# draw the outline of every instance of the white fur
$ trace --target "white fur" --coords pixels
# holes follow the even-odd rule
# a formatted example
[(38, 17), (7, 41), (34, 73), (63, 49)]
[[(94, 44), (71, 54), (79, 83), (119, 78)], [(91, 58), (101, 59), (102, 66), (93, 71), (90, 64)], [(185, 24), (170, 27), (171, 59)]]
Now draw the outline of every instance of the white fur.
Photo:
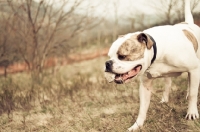
[[(166, 78), (166, 83), (165, 90), (161, 102), (168, 102), (168, 96), (170, 91), (171, 83), (171, 78), (169, 77), (175, 76), (179, 76), (183, 72), (188, 72), (189, 83), (188, 88), (188, 92), (187, 96), (189, 100), (188, 109), (187, 113), (186, 118), (191, 119), (195, 119), (199, 117), (197, 106), (197, 97), (200, 80), (200, 28), (194, 24), (194, 21), (190, 9), (190, 0), (185, 0), (185, 21), (189, 24), (179, 24), (172, 26), (170, 25), (154, 27), (143, 31), (143, 33), (146, 33), (152, 36), (156, 42), (157, 48), (157, 54), (156, 59), (151, 66), (151, 60), (153, 56), (153, 48), (149, 49), (151, 50), (146, 49), (144, 53), (144, 58), (136, 61), (120, 61), (117, 57), (117, 52), (122, 43), (135, 34), (139, 34), (141, 32), (132, 33), (128, 34), (123, 37), (116, 40), (111, 47), (109, 53), (111, 60), (113, 60), (113, 71), (120, 74), (125, 73), (129, 71), (138, 64), (142, 65), (142, 69), (138, 75), (140, 75), (140, 86), (139, 90), (140, 100), (140, 108), (138, 117), (135, 123), (128, 129), (129, 131), (136, 130), (143, 125), (146, 118), (147, 111), (150, 103), (150, 99), (152, 90), (152, 81), (158, 77), (162, 77)], [(182, 30), (184, 29), (189, 31), (196, 37), (198, 44), (198, 49), (196, 53), (195, 51), (192, 42), (186, 37)]]

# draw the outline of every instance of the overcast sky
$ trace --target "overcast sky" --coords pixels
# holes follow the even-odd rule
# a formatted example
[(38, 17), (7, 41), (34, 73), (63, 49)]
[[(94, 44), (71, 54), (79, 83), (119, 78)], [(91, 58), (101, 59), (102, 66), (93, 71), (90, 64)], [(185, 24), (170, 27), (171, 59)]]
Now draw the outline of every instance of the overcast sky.
[(107, 17), (114, 17), (115, 13), (116, 12), (118, 16), (120, 16), (128, 14), (131, 12), (138, 11), (145, 12), (147, 14), (151, 14), (156, 11), (151, 8), (151, 6), (150, 8), (146, 2), (149, 0), (85, 0), (85, 7), (87, 7), (87, 5), (91, 5), (93, 8), (94, 13), (97, 15), (103, 15), (107, 14)]
[[(82, 0), (81, 1), (82, 3), (80, 7), (79, 13), (84, 13), (85, 11), (86, 10), (92, 14), (93, 15), (99, 16), (103, 16), (109, 19), (114, 19), (116, 15), (120, 18), (121, 17), (133, 16), (137, 16), (137, 14), (143, 14), (146, 16), (161, 13), (164, 8), (166, 7), (161, 7), (165, 5), (161, 4), (162, 1), (164, 1), (165, 2), (170, 0)], [(76, 0), (67, 0), (68, 2), (65, 8), (67, 10), (71, 7)], [(57, 3), (58, 4), (54, 6), (58, 6), (60, 2), (58, 1), (64, 1), (62, 0), (45, 0), (48, 1), (52, 1), (55, 3)], [(195, 8), (196, 10), (194, 11), (199, 12), (200, 12), (200, 3), (199, 1), (199, 6)], [(36, 2), (41, 1), (39, 0), (35, 0)], [(176, 6), (181, 6), (177, 4)], [(176, 0), (179, 1), (181, 0)], [(193, 1), (195, 0), (190, 0)]]
[[(106, 10), (106, 12), (112, 13), (115, 8), (117, 8), (118, 14), (121, 15), (124, 13), (125, 13), (129, 12), (131, 8), (133, 9), (140, 10), (148, 14), (152, 13), (153, 12), (152, 8), (148, 6), (148, 1), (150, 0), (80, 0), (82, 1), (82, 5), (83, 9), (85, 7), (87, 8), (88, 6), (93, 7), (94, 10), (96, 14), (101, 14), (103, 13), (101, 12)], [(69, 1), (66, 7), (67, 8), (71, 6), (75, 0), (66, 0)], [(52, 1), (58, 5), (59, 5), (59, 1), (63, 1), (61, 0), (45, 0), (48, 1)], [(40, 0), (34, 0), (37, 2), (42, 1)]]

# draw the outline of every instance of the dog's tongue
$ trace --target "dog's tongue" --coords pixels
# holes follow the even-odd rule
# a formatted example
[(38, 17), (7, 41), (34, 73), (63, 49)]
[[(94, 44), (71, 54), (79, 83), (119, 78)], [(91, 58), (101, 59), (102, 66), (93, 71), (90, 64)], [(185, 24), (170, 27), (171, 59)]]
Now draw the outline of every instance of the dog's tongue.
[(133, 69), (127, 73), (116, 76), (115, 79), (117, 81), (125, 81), (130, 78), (133, 77), (138, 74), (141, 69), (141, 65), (139, 66), (137, 66)]

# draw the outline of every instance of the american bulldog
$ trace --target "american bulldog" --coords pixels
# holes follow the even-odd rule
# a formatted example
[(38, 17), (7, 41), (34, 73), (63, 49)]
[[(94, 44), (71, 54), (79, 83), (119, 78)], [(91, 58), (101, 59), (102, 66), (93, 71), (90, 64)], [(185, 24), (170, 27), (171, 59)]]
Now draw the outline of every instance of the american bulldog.
[(174, 25), (169, 25), (153, 27), (146, 30), (140, 32), (130, 33), (120, 37), (114, 42), (110, 48), (108, 55), (111, 58), (105, 62), (105, 75), (106, 79), (110, 82), (114, 82), (120, 84), (129, 82), (133, 78), (140, 77), (140, 88), (139, 86), (140, 105), (139, 114), (135, 123), (128, 129), (129, 131), (136, 130), (143, 125), (146, 118), (147, 111), (150, 103), (150, 99), (152, 90), (152, 82), (154, 79), (162, 77), (165, 78), (165, 88), (161, 102), (168, 102), (169, 93), (171, 85), (171, 77), (176, 77), (180, 75), (184, 72), (188, 72), (188, 79), (189, 81), (187, 93), (188, 103), (188, 108), (186, 118), (190, 120), (199, 118), (199, 115), (197, 107), (197, 101), (198, 89), (200, 81), (200, 46), (199, 48), (200, 40), (200, 28), (196, 25), (194, 23), (193, 17), (191, 13), (190, 6), (190, 0), (185, 0), (185, 22)]

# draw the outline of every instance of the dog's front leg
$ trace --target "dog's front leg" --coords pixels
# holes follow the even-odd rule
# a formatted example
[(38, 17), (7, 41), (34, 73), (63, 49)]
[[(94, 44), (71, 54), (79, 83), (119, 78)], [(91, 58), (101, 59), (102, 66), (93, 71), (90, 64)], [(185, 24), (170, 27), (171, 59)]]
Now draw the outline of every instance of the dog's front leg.
[(195, 69), (191, 71), (189, 71), (188, 76), (189, 74), (188, 78), (189, 76), (188, 80), (189, 79), (188, 96), (188, 101), (189, 101), (188, 105), (188, 109), (187, 113), (186, 118), (190, 120), (193, 119), (199, 118), (199, 115), (197, 107), (197, 98), (198, 94), (199, 82), (200, 78), (199, 74), (200, 70), (198, 67), (197, 69)]
[(139, 90), (140, 100), (140, 105), (139, 114), (137, 119), (135, 123), (127, 130), (132, 131), (139, 129), (142, 125), (143, 127), (144, 120), (145, 122), (147, 112), (150, 102), (151, 94), (152, 90), (152, 86), (151, 86), (153, 79), (148, 79), (148, 78), (144, 76), (140, 78), (140, 83), (141, 81)]

